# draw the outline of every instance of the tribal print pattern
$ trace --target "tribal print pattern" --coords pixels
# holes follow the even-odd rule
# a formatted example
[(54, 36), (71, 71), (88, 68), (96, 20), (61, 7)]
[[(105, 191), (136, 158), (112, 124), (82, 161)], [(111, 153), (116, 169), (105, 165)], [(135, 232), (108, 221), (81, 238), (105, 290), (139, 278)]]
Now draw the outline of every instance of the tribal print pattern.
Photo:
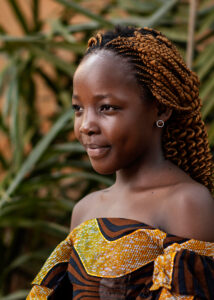
[(33, 282), (34, 286), (28, 296), (27, 300), (36, 299), (44, 300), (63, 299), (85, 300), (90, 299), (114, 300), (135, 299), (159, 300), (164, 299), (214, 299), (214, 243), (185, 239), (174, 236), (137, 221), (119, 218), (99, 218), (87, 221), (75, 228), (69, 235), (53, 252)]

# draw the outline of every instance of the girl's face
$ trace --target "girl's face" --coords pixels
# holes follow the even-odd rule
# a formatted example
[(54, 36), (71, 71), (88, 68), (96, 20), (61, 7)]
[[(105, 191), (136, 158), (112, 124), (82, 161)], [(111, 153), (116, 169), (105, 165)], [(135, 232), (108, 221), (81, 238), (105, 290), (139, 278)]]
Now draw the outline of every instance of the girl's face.
[(153, 140), (154, 133), (157, 129), (154, 125), (157, 119), (157, 110), (156, 105), (142, 98), (139, 87), (127, 63), (119, 57), (108, 51), (100, 51), (86, 57), (77, 69), (74, 76), (72, 105), (75, 111), (75, 118), (74, 129), (76, 137), (85, 148), (87, 152), (93, 167), (98, 173), (105, 174), (111, 174), (118, 170), (126, 168), (147, 158), (150, 154), (153, 147), (155, 147)]

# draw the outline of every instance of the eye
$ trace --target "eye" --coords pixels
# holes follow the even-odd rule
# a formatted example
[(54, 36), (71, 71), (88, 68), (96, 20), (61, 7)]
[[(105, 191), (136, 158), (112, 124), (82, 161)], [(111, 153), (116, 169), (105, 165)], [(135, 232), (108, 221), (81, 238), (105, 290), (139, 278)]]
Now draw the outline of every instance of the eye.
[(119, 109), (119, 107), (113, 105), (107, 104), (103, 104), (102, 106), (101, 104), (100, 111), (102, 112), (105, 111), (103, 112), (108, 111), (110, 112), (115, 111)]
[(73, 103), (72, 108), (75, 112), (81, 112), (83, 110), (82, 107), (76, 104), (74, 104)]

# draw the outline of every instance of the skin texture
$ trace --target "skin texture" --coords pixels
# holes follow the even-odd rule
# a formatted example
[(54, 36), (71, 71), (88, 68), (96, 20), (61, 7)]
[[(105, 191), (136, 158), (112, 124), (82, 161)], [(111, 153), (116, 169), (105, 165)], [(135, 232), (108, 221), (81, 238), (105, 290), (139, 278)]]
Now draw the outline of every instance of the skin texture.
[(160, 115), (155, 103), (144, 97), (128, 63), (111, 52), (103, 50), (85, 57), (75, 73), (74, 80), (73, 105), (75, 112), (75, 134), (77, 138), (86, 148), (93, 168), (100, 174), (107, 174), (116, 173), (116, 180), (114, 185), (107, 189), (90, 194), (80, 201), (74, 208), (72, 217), (71, 230), (78, 225), (86, 220), (98, 217), (119, 217), (137, 220), (176, 235), (210, 241), (214, 241), (213, 222), (214, 203), (209, 191), (203, 186), (196, 182), (175, 165), (165, 159), (162, 152), (161, 143), (162, 128), (158, 128), (155, 124), (158, 119), (167, 121), (171, 114), (169, 109)]

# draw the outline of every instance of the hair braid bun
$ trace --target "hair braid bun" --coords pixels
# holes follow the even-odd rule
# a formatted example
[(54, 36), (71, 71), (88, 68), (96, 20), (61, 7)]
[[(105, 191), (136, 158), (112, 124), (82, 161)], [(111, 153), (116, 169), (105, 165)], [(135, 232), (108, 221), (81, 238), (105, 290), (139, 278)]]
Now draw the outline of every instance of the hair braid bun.
[(188, 69), (180, 54), (174, 45), (160, 32), (146, 27), (137, 29), (130, 27), (122, 28), (118, 26), (115, 30), (107, 32), (103, 34), (99, 33), (94, 37), (89, 40), (86, 55), (102, 49), (112, 51), (116, 54), (127, 58), (128, 63), (132, 65), (135, 72), (136, 78), (141, 87), (148, 88), (160, 107), (167, 107), (172, 109), (173, 113), (166, 125), (163, 135), (163, 147), (165, 157), (177, 165), (190, 175), (194, 179), (208, 187), (211, 191), (213, 188), (213, 167), (212, 158), (209, 147), (205, 126), (202, 120), (200, 111), (201, 105), (201, 101), (199, 97), (199, 80), (196, 74)]

